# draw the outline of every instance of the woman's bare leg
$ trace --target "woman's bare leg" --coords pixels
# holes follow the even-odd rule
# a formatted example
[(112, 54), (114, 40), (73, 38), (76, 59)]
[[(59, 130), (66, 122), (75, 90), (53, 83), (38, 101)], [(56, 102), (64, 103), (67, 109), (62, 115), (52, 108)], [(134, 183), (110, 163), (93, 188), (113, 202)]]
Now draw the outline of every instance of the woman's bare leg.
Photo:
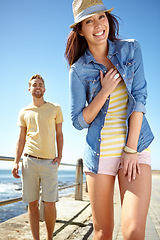
[(140, 165), (141, 171), (140, 175), (137, 175), (136, 179), (129, 182), (128, 181), (127, 177), (124, 177), (122, 169), (120, 170), (118, 175), (119, 179), (119, 184), (121, 197), (122, 209), (121, 218), (123, 239), (126, 240), (144, 240), (145, 236), (145, 232), (146, 220), (147, 215), (150, 201), (151, 191), (151, 167), (148, 165), (142, 164)]
[(102, 174), (100, 174), (86, 173), (86, 177), (87, 181), (90, 200), (91, 204), (93, 221), (94, 233), (94, 240), (111, 240), (112, 238), (114, 223), (114, 215), (113, 202), (114, 186), (115, 178), (116, 177)]

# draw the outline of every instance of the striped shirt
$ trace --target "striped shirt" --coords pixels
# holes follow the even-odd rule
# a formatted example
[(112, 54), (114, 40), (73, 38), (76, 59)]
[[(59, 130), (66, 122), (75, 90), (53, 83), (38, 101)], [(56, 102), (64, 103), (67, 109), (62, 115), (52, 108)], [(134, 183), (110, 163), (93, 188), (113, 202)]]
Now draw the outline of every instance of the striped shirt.
[(102, 128), (101, 135), (100, 158), (101, 157), (120, 157), (125, 144), (126, 138), (126, 127), (127, 107), (128, 95), (124, 81), (121, 81), (112, 93), (111, 92), (109, 106), (105, 120), (104, 127)]

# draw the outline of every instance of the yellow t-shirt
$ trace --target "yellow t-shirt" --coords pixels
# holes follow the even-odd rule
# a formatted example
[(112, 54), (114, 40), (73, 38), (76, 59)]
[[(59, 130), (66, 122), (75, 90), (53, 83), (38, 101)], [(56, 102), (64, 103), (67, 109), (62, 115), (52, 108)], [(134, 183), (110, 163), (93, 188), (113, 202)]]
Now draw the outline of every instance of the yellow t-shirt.
[(38, 157), (50, 159), (54, 159), (56, 157), (55, 138), (55, 125), (63, 122), (63, 117), (61, 109), (59, 105), (47, 102), (46, 103), (39, 107), (37, 107), (32, 104), (31, 104), (25, 108), (20, 111), (18, 119), (18, 126), (22, 126), (27, 128), (26, 141), (25, 148), (24, 152), (31, 155)]

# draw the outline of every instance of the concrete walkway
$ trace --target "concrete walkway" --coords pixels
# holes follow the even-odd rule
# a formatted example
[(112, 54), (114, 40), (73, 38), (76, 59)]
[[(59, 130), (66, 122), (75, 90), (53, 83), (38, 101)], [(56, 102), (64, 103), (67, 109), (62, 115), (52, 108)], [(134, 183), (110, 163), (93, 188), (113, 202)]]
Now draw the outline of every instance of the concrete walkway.
[[(91, 210), (89, 202), (88, 194), (84, 191), (83, 197), (83, 201), (75, 201), (73, 196), (60, 198), (60, 200), (57, 204), (57, 219), (53, 239), (58, 240), (74, 239), (77, 240), (89, 240), (93, 239), (93, 230), (91, 214)], [(160, 240), (160, 175), (153, 174), (153, 184), (151, 202), (147, 220), (146, 235), (145, 240)], [(28, 221), (28, 217), (26, 213), (0, 224), (0, 239), (5, 240), (22, 240), (31, 240), (32, 238)], [(113, 240), (122, 240), (121, 228), (120, 223), (120, 211), (121, 213), (119, 194), (117, 185), (116, 185), (114, 198), (115, 218), (115, 225), (113, 237)], [(46, 236), (46, 232), (45, 223), (41, 222), (40, 224), (41, 240), (45, 240)]]

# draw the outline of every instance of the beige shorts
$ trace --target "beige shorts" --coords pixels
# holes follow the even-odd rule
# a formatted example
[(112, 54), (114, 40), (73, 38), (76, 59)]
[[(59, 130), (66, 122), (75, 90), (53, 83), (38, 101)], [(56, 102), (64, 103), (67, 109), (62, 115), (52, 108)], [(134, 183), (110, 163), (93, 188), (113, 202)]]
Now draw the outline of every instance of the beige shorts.
[(58, 163), (52, 164), (53, 160), (54, 159), (49, 159), (45, 160), (28, 157), (24, 157), (23, 159), (22, 168), (22, 192), (23, 202), (32, 202), (36, 200), (39, 200), (40, 190), (40, 185), (42, 189), (42, 201), (50, 202), (54, 202), (58, 201)]

